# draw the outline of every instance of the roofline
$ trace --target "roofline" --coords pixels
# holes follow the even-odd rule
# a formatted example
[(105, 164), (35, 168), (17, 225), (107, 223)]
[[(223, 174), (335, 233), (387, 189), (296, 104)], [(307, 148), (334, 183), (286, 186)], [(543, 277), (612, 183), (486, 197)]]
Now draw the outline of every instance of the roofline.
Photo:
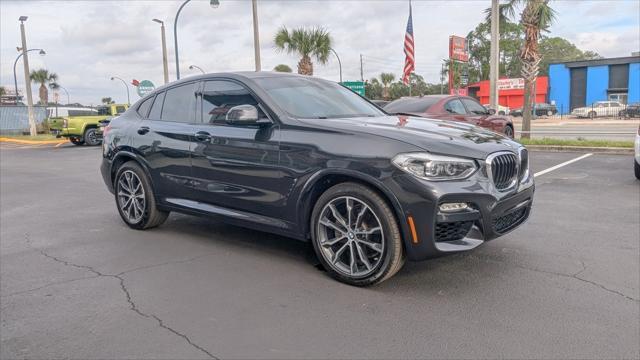
[(640, 56), (629, 56), (625, 57), (621, 57), (600, 59), (585, 60), (562, 62), (553, 62), (549, 64), (549, 66), (553, 65), (564, 64), (567, 68), (583, 67), (594, 66), (611, 65), (615, 65), (636, 63), (640, 63)]

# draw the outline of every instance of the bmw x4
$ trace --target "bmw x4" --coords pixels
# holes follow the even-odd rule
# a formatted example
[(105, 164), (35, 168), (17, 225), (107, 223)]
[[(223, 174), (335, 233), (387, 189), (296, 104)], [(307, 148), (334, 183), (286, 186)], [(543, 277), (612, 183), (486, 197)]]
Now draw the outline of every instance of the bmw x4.
[(330, 81), (304, 76), (264, 72), (210, 74), (184, 79), (159, 88), (144, 97), (105, 128), (101, 172), (108, 189), (114, 194), (117, 209), (122, 219), (130, 228), (142, 230), (162, 225), (171, 211), (220, 219), (230, 223), (311, 242), (321, 264), (333, 278), (352, 285), (363, 286), (375, 284), (393, 276), (407, 260), (417, 261), (470, 250), (515, 229), (528, 218), (533, 203), (534, 181), (529, 169), (528, 152), (522, 145), (500, 134), (464, 123), (403, 116), (392, 116), (350, 90)]

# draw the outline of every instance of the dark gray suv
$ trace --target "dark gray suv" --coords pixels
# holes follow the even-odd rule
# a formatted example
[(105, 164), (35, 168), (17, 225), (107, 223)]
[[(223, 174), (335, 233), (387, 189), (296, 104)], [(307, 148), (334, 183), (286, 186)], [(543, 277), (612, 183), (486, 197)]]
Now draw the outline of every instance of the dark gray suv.
[(209, 74), (181, 80), (156, 89), (107, 126), (104, 131), (102, 174), (107, 187), (114, 193), (117, 209), (126, 224), (135, 229), (146, 229), (162, 224), (171, 211), (222, 219), (230, 223), (275, 233), (312, 243), (320, 261), (330, 275), (343, 282), (360, 286), (375, 284), (393, 276), (406, 260), (421, 260), (469, 250), (513, 230), (528, 218), (534, 195), (533, 177), (529, 171), (528, 152), (523, 146), (500, 134), (459, 122), (389, 115), (362, 97), (335, 83), (311, 77), (268, 72)]

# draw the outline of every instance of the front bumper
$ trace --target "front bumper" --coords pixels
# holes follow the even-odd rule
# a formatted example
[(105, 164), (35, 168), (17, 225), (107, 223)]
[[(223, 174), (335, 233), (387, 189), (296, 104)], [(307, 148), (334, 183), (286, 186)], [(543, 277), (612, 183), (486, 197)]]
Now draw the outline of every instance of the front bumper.
[[(535, 188), (532, 177), (511, 193), (498, 193), (487, 179), (477, 174), (464, 181), (435, 183), (421, 180), (409, 175), (402, 175), (394, 178), (391, 189), (401, 203), (404, 218), (401, 222), (405, 236), (405, 249), (410, 260), (423, 260), (472, 249), (485, 242), (506, 234), (524, 223), (530, 215)], [(439, 210), (439, 205), (451, 202), (466, 202), (470, 209), (451, 213), (444, 213)], [(412, 217), (416, 235), (414, 239), (408, 220), (409, 216)]]

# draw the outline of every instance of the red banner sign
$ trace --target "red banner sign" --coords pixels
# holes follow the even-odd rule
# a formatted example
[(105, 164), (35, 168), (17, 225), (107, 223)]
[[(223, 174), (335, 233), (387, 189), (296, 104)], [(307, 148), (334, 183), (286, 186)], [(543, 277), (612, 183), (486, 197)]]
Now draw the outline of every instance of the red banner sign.
[(469, 55), (467, 51), (466, 44), (466, 38), (453, 35), (449, 39), (449, 58), (457, 61), (468, 62), (469, 58)]

